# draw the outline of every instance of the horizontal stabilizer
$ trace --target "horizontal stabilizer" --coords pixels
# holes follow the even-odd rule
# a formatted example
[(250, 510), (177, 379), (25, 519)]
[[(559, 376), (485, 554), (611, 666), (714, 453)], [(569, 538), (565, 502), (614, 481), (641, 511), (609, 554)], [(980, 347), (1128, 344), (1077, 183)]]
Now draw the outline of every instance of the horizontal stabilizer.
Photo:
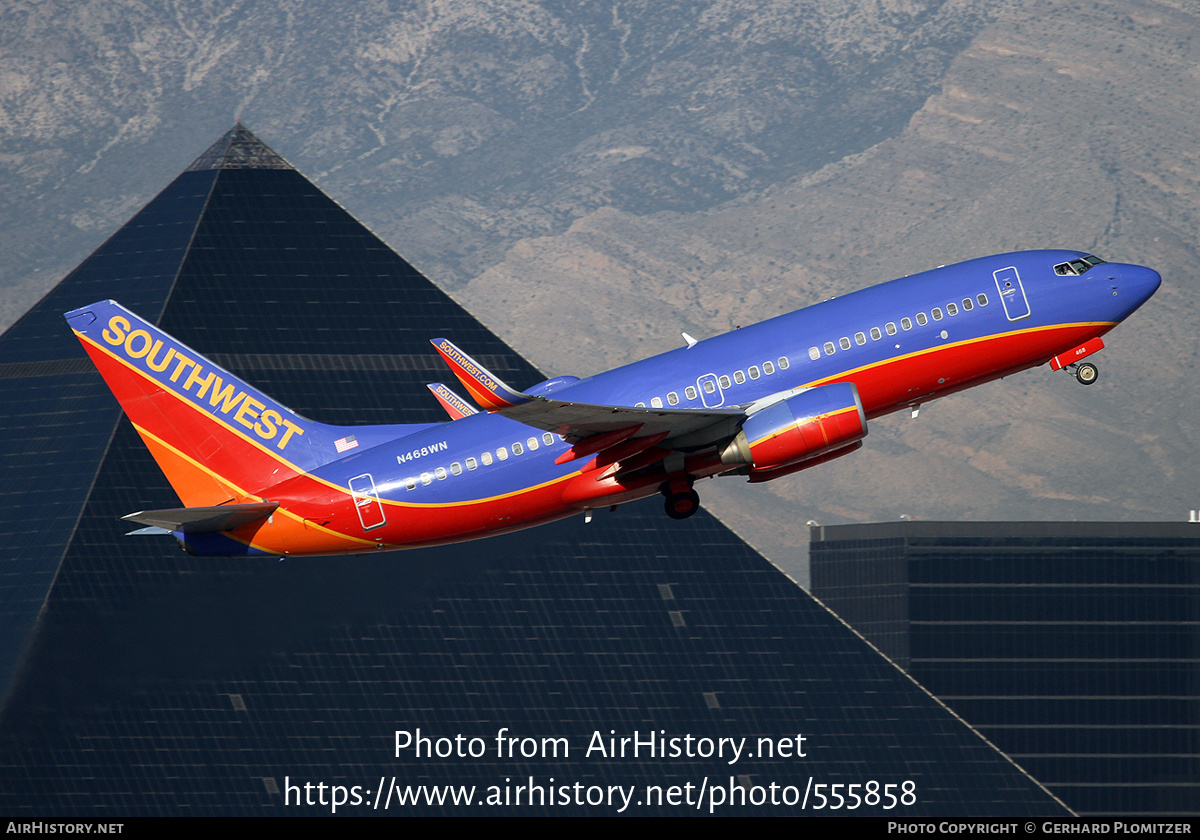
[(474, 400), (485, 410), (493, 411), (518, 405), (528, 402), (532, 398), (509, 387), (449, 341), (443, 337), (430, 340), (434, 347), (447, 363)]
[(278, 501), (244, 504), (140, 511), (123, 516), (122, 520), (184, 533), (199, 533), (231, 530), (270, 516), (279, 506)]
[(426, 385), (452, 420), (455, 420), (478, 413), (478, 410), (465, 401), (462, 397), (444, 384), (439, 382)]

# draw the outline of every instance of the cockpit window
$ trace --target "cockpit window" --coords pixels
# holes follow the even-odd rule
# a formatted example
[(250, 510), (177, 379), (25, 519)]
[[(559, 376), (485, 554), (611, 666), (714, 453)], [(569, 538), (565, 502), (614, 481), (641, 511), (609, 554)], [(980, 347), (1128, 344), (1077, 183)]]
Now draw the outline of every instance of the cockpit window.
[(1059, 264), (1054, 267), (1056, 274), (1066, 276), (1073, 276), (1082, 275), (1091, 268), (1097, 265), (1104, 264), (1104, 260), (1093, 255), (1088, 255), (1082, 258)]

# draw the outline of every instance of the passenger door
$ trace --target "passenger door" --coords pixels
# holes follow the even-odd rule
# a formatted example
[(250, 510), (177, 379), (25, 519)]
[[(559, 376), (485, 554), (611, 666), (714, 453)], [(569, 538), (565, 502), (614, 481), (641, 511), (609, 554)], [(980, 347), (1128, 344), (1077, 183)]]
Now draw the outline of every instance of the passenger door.
[(364, 474), (350, 479), (348, 483), (352, 493), (352, 500), (364, 531), (368, 531), (382, 526), (387, 523), (371, 474)]
[(1016, 268), (1011, 266), (994, 271), (994, 278), (1000, 298), (1008, 320), (1013, 321), (1025, 318), (1031, 314), (1028, 302)]

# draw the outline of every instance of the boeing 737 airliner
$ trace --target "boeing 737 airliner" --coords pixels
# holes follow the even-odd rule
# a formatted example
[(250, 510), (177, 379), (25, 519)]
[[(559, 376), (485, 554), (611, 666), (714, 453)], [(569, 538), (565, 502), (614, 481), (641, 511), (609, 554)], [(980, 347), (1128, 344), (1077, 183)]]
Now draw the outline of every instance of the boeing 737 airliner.
[(169, 533), (195, 555), (327, 555), (437, 545), (519, 529), (662, 493), (668, 516), (682, 520), (698, 509), (697, 479), (732, 473), (760, 483), (848, 454), (862, 445), (869, 420), (1047, 362), (1090, 385), (1098, 371), (1084, 359), (1103, 347), (1101, 337), (1142, 305), (1161, 285), (1158, 272), (1073, 251), (1032, 251), (981, 258), (895, 280), (699, 342), (684, 333), (685, 347), (585, 379), (561, 375), (520, 392), (502, 382), (444, 337), (431, 342), (480, 408), (476, 409), (441, 382), (429, 386), (451, 419), (438, 424), (335, 427), (298, 415), (111, 300), (67, 312), (66, 318), (185, 506), (124, 517), (147, 527), (136, 533)]

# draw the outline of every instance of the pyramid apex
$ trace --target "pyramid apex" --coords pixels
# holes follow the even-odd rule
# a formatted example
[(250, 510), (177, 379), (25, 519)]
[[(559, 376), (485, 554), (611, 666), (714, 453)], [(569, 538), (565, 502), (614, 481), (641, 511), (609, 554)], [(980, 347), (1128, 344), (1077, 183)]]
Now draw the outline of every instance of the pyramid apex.
[(186, 171), (221, 169), (294, 169), (285, 159), (272, 150), (238, 120), (233, 128), (228, 131), (193, 162)]

